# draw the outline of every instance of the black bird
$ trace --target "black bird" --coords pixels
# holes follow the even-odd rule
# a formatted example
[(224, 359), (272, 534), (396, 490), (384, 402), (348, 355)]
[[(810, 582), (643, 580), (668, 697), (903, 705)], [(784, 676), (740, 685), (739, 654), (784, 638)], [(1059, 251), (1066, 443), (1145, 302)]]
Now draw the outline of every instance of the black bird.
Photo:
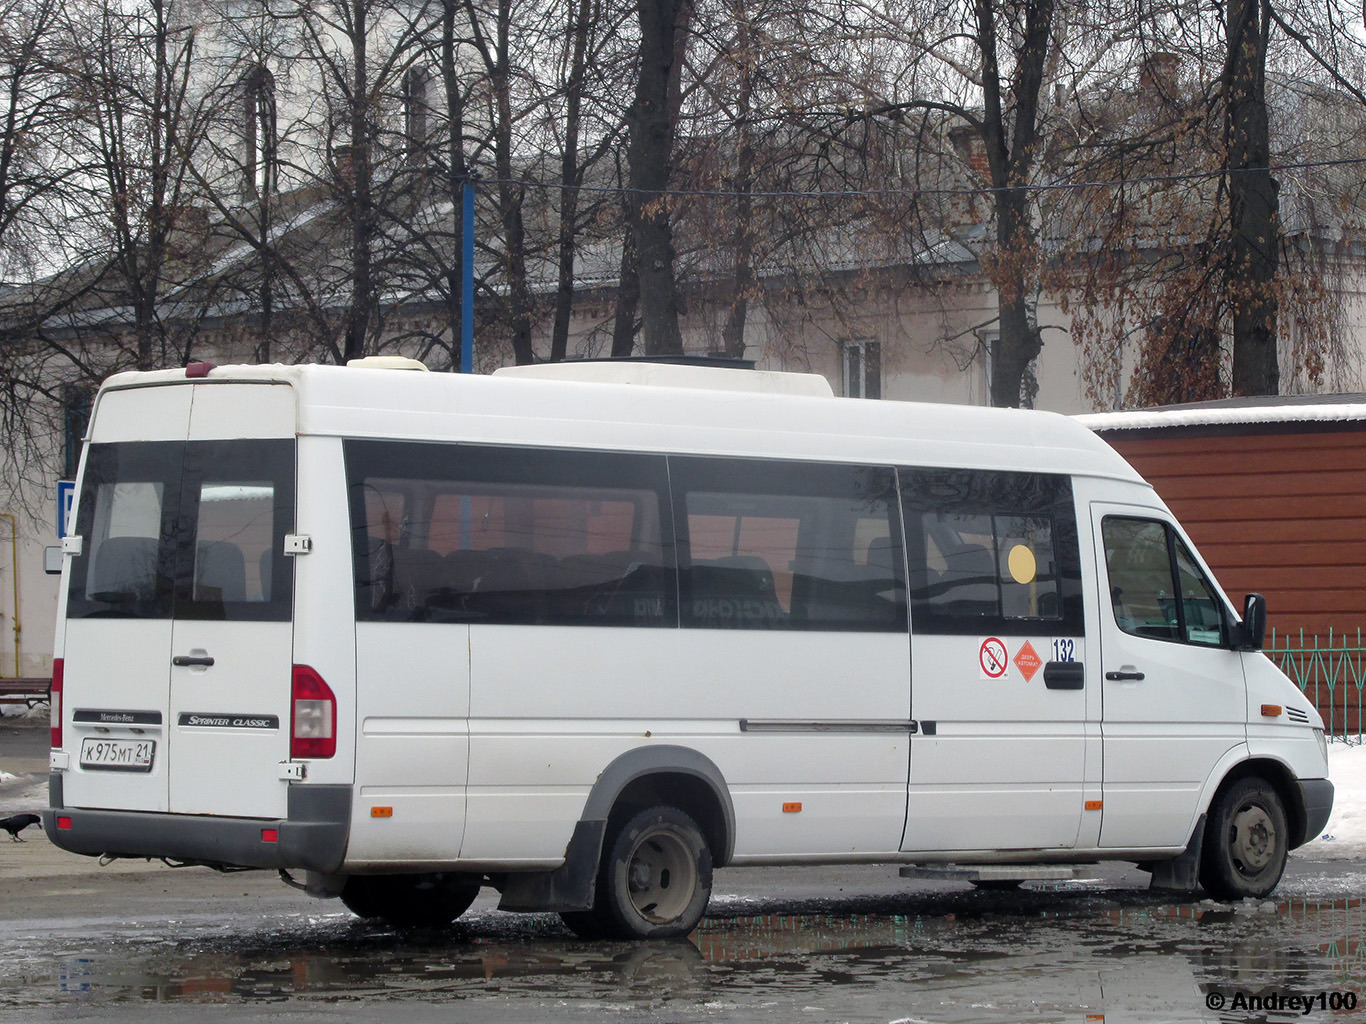
[(40, 824), (40, 816), (32, 813), (21, 813), (0, 819), (0, 829), (10, 832), (11, 840), (20, 842), (24, 841), (17, 834), (30, 825)]

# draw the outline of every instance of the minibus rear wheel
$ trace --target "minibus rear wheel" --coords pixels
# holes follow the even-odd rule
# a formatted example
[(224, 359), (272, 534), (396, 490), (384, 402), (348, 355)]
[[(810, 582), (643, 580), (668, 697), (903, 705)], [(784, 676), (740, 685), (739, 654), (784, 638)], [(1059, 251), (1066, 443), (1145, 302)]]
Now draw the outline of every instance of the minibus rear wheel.
[(1200, 881), (1205, 890), (1216, 899), (1231, 900), (1265, 896), (1273, 890), (1282, 876), (1288, 852), (1288, 824), (1282, 801), (1274, 787), (1260, 777), (1238, 779), (1217, 796), (1210, 810), (1201, 858)]
[(676, 807), (662, 805), (645, 808), (626, 821), (614, 834), (606, 850), (600, 872), (592, 919), (593, 930), (623, 938), (668, 938), (688, 935), (697, 925), (706, 909), (712, 887), (713, 859), (705, 837), (692, 817)]
[(413, 875), (350, 876), (340, 895), (343, 904), (360, 918), (378, 918), (396, 927), (443, 927), (450, 924), (465, 912), (477, 897), (482, 880), (480, 876), (454, 872)]

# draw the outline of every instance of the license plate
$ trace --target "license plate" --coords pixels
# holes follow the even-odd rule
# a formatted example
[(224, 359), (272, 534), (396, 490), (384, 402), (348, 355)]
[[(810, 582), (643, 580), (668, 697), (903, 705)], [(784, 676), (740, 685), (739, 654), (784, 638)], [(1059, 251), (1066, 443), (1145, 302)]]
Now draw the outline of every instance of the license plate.
[(139, 772), (151, 772), (156, 745), (155, 740), (128, 740), (87, 738), (82, 741), (80, 761), (82, 767), (91, 770)]

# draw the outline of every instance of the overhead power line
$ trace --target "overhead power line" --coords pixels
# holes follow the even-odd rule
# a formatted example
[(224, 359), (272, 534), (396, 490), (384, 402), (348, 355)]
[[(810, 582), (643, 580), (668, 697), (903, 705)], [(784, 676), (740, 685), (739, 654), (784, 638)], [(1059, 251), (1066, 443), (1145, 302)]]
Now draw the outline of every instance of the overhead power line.
[(679, 189), (645, 190), (628, 186), (574, 185), (523, 178), (480, 178), (479, 184), (531, 189), (571, 191), (618, 195), (636, 194), (654, 197), (705, 198), (752, 198), (829, 199), (856, 197), (959, 197), (990, 196), (998, 193), (1022, 191), (1037, 193), (1089, 190), (1155, 184), (1174, 184), (1218, 179), (1225, 176), (1260, 173), (1282, 174), (1294, 171), (1366, 165), (1366, 156), (1331, 160), (1298, 162), (1247, 168), (1229, 168), (1164, 175), (1150, 175), (1109, 180), (1090, 180), (1078, 182), (1050, 182), (1001, 187), (982, 186), (945, 188), (816, 190), (773, 190), (745, 191), (718, 189)]

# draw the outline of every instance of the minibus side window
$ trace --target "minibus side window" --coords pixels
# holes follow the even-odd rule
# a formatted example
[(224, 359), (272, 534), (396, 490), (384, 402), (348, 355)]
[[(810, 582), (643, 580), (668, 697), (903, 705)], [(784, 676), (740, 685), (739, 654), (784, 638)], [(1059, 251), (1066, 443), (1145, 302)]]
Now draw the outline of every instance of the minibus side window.
[(1188, 643), (1214, 646), (1225, 646), (1225, 624), (1222, 601), (1210, 581), (1206, 578), (1184, 543), (1173, 533), (1174, 552), (1178, 584), (1177, 591), (1181, 596), (1183, 635)]
[(890, 469), (670, 456), (669, 462), (675, 502), (675, 521), (686, 528), (680, 538), (681, 619), (684, 626), (707, 628), (902, 631), (906, 628), (904, 572), (893, 475)]
[(905, 510), (910, 571), (912, 625), (916, 632), (977, 635), (997, 633), (1080, 636), (1083, 628), (1079, 546), (1070, 480), (1066, 476), (958, 469), (903, 469), (902, 491)]
[(676, 584), (667, 502), (667, 476), (664, 457), (545, 449), (356, 440), (346, 442), (358, 619), (377, 621), (656, 626), (676, 624)]
[(1102, 523), (1111, 604), (1117, 625), (1125, 632), (1149, 638), (1207, 646), (1224, 646), (1226, 631), (1222, 600), (1179, 536), (1165, 522), (1127, 517), (1106, 517)]

